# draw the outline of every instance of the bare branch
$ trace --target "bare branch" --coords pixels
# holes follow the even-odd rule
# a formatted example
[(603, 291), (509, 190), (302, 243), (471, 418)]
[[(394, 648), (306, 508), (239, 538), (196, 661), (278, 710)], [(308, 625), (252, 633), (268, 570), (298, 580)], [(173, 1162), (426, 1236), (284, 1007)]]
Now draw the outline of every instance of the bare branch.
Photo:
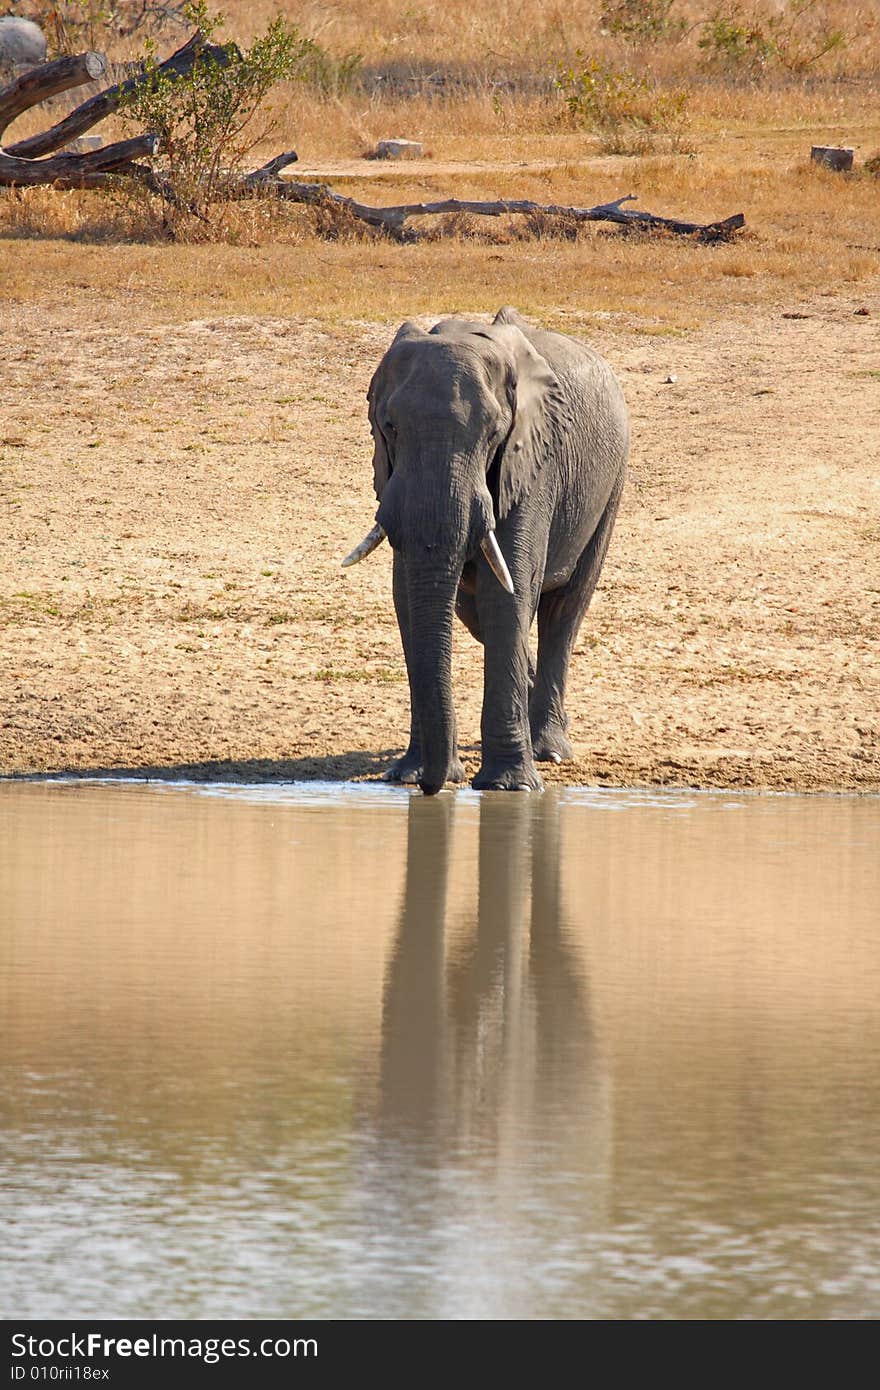
[(234, 194), (261, 191), (266, 187), (273, 192), (280, 171), (298, 160), (297, 151), (288, 151), (278, 155), (259, 168), (241, 177), (233, 186)]

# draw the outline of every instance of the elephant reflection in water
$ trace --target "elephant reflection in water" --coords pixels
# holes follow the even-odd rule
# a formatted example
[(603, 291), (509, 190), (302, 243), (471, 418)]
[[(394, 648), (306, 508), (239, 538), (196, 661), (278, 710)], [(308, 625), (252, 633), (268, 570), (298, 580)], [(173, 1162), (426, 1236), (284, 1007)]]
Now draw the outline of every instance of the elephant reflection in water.
[(588, 989), (561, 910), (558, 803), (550, 794), (540, 798), (484, 797), (480, 803), (478, 912), (465, 944), (447, 945), (448, 885), (454, 822), (460, 836), (471, 826), (473, 808), (448, 797), (410, 801), (405, 894), (385, 982), (376, 1159), (371, 1200), (381, 1204), (385, 1230), (400, 1259), (394, 1278), (405, 1283), (409, 1305), (421, 1278), (425, 1312), (453, 1298), (484, 1309), (464, 1316), (535, 1315), (514, 1305), (535, 1306), (529, 1273), (555, 1253), (571, 1274), (583, 1264), (585, 1239), (603, 1220), (610, 1166), (611, 1136), (610, 1087), (590, 1014)]

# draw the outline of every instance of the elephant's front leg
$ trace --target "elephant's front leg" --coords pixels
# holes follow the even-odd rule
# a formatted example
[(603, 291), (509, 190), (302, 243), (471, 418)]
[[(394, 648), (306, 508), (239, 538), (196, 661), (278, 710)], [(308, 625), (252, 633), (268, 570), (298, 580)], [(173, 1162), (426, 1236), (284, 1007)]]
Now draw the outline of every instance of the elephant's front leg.
[(533, 760), (528, 712), (531, 679), (528, 640), (531, 615), (531, 594), (523, 594), (514, 571), (515, 595), (507, 594), (486, 566), (479, 566), (476, 599), (485, 651), (482, 721), (482, 766), (472, 785), (477, 789), (518, 790), (539, 790), (544, 786)]
[[(393, 558), (393, 598), (407, 669), (410, 694), (410, 735), (407, 750), (383, 773), (383, 781), (413, 785), (418, 784), (421, 775), (422, 757), (417, 710), (417, 696), (414, 692), (412, 672), (412, 656), (413, 646), (407, 589), (405, 563), (399, 553), (395, 552)], [(464, 767), (456, 752), (447, 779), (452, 782), (462, 782), (467, 778)]]

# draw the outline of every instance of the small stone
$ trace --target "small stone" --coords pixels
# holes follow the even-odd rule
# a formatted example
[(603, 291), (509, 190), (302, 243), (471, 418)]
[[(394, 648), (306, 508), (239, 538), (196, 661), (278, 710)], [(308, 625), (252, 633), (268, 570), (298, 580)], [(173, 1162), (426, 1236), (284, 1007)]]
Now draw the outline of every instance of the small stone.
[(60, 152), (66, 154), (84, 154), (98, 150), (103, 147), (103, 139), (99, 136), (80, 136), (68, 143)]
[(670, 373), (664, 380), (663, 384), (675, 384), (677, 380), (677, 377), (675, 373)]
[(862, 316), (866, 317), (870, 315), (870, 311), (867, 307), (863, 306), (858, 308), (854, 311), (854, 316)]
[(415, 159), (423, 157), (423, 145), (419, 142), (399, 138), (380, 140), (377, 145), (376, 157), (380, 159)]

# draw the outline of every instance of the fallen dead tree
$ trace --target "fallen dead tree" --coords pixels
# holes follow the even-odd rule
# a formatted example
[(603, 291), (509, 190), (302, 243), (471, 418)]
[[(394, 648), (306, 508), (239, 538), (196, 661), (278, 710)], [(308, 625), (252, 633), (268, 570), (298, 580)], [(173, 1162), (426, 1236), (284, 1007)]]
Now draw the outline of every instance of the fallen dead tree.
[(334, 192), (326, 184), (297, 182), (280, 178), (280, 171), (297, 157), (292, 151), (289, 156), (281, 155), (243, 181), (242, 190), (270, 192), (281, 198), (300, 203), (337, 206), (354, 217), (398, 237), (406, 235), (406, 222), (412, 218), (458, 214), (494, 217), (517, 215), (539, 215), (571, 222), (607, 222), (651, 232), (660, 231), (693, 236), (704, 243), (729, 239), (745, 225), (745, 216), (739, 213), (717, 222), (705, 224), (665, 217), (639, 210), (624, 208), (622, 204), (636, 201), (635, 195), (629, 194), (607, 203), (589, 207), (539, 204), (530, 200), (469, 201), (452, 198), (434, 202), (375, 207)]
[[(29, 186), (48, 184), (61, 188), (94, 188), (104, 186), (112, 179), (127, 176), (141, 180), (158, 193), (168, 194), (148, 166), (133, 162), (156, 153), (158, 138), (150, 133), (84, 153), (55, 153), (115, 112), (133, 90), (153, 79), (153, 73), (144, 69), (90, 98), (51, 128), (6, 146), (1, 143), (5, 130), (19, 115), (51, 97), (101, 77), (107, 70), (106, 59), (98, 53), (91, 52), (64, 57), (30, 70), (0, 90), (0, 186)], [(172, 80), (186, 76), (198, 62), (211, 61), (222, 66), (231, 61), (229, 46), (208, 45), (198, 32), (155, 71)]]

